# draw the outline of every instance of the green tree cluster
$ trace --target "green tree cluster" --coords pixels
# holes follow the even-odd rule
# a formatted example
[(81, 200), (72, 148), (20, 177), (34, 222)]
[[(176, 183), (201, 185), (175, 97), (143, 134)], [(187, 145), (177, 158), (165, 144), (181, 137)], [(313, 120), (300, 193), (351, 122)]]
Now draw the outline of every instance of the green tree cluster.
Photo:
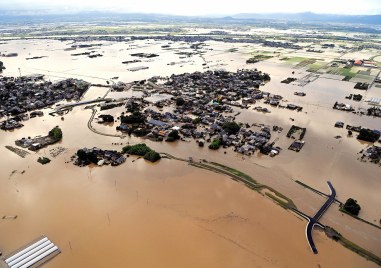
[(149, 161), (154, 162), (155, 162), (162, 158), (161, 157), (160, 154), (153, 150), (145, 144), (143, 142), (142, 144), (130, 145), (123, 147), (123, 153), (125, 153), (133, 155), (143, 156), (144, 158), (145, 159)]
[(133, 114), (126, 116), (121, 115), (121, 123), (128, 124), (143, 123), (147, 120), (146, 119), (145, 115), (144, 115), (139, 112), (134, 112)]
[(223, 125), (223, 129), (229, 134), (227, 135), (237, 134), (239, 131), (241, 127), (236, 122), (232, 121), (225, 121)]
[(129, 145), (126, 146), (122, 148), (123, 153), (124, 153), (141, 156), (143, 156), (150, 151), (151, 151), (151, 148), (146, 145), (147, 144), (141, 143), (143, 144)]
[(359, 212), (361, 209), (360, 205), (356, 203), (358, 202), (350, 197), (345, 203), (343, 209), (344, 207), (344, 210), (353, 215), (358, 216)]
[(267, 73), (265, 73), (262, 75), (262, 79), (265, 81), (270, 81), (271, 79), (270, 75)]
[(98, 163), (98, 159), (95, 153), (93, 152), (86, 152), (82, 149), (80, 149), (77, 151), (77, 155), (79, 159), (86, 162), (88, 161), (92, 163), (96, 164)]
[(362, 128), (357, 138), (361, 140), (367, 141), (370, 142), (375, 142), (380, 138), (380, 134), (372, 130), (368, 129)]
[(46, 157), (39, 157), (37, 161), (38, 162), (42, 164), (43, 165), (47, 164), (52, 161), (48, 158)]
[(180, 139), (180, 136), (177, 130), (172, 130), (168, 135), (167, 139), (165, 140), (168, 142), (173, 142)]
[(56, 141), (58, 141), (62, 139), (62, 130), (57, 126), (55, 127), (51, 130), (50, 130), (48, 135), (54, 139)]
[(153, 150), (151, 150), (151, 151), (147, 153), (144, 155), (144, 159), (151, 162), (155, 162), (161, 159), (161, 158), (160, 154)]
[(208, 147), (209, 149), (216, 150), (220, 148), (221, 144), (221, 140), (219, 139), (214, 139), (210, 145)]
[(137, 136), (138, 137), (143, 137), (150, 133), (150, 130), (149, 129), (145, 129), (141, 128), (142, 129), (135, 129), (133, 130), (133, 134)]

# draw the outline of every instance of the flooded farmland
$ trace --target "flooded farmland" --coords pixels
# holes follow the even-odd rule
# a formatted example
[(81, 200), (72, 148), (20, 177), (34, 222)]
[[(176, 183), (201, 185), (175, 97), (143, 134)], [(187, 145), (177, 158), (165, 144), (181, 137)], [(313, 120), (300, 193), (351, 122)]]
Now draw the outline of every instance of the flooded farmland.
[[(171, 43), (169, 49), (163, 47), (168, 41), (92, 42), (95, 47), (67, 50), (72, 43), (50, 40), (15, 40), (0, 44), (0, 52), (18, 52), (18, 57), (2, 59), (7, 69), (3, 71), (4, 76), (28, 75), (38, 73), (53, 81), (69, 78), (77, 78), (106, 87), (91, 86), (81, 101), (88, 101), (104, 97), (115, 99), (141, 97), (143, 92), (130, 90), (118, 92), (110, 91), (106, 83), (131, 82), (157, 76), (166, 76), (188, 72), (225, 69), (231, 72), (241, 68), (254, 68), (270, 74), (271, 81), (262, 86), (261, 90), (281, 95), (290, 103), (303, 106), (302, 112), (270, 107), (271, 113), (265, 114), (252, 109), (260, 104), (251, 104), (248, 109), (233, 107), (237, 122), (281, 126), (284, 130), (271, 136), (283, 150), (274, 159), (259, 153), (249, 156), (238, 154), (230, 148), (213, 151), (205, 147), (201, 149), (193, 139), (173, 143), (157, 142), (122, 134), (115, 129), (117, 122), (106, 125), (90, 120), (92, 111), (80, 105), (62, 117), (47, 115), (53, 109), (47, 108), (44, 116), (25, 121), (23, 128), (7, 132), (0, 132), (0, 150), (4, 160), (0, 164), (0, 216), (17, 215), (17, 219), (0, 219), (0, 251), (5, 255), (43, 234), (49, 236), (62, 250), (61, 254), (48, 263), (46, 267), (103, 267), (107, 266), (160, 267), (254, 267), (308, 267), (375, 267), (375, 263), (369, 262), (330, 239), (323, 232), (315, 230), (313, 235), (319, 249), (318, 256), (312, 253), (306, 241), (304, 232), (306, 221), (279, 206), (267, 197), (226, 176), (197, 168), (176, 160), (162, 159), (156, 164), (132, 157), (119, 167), (76, 167), (69, 161), (78, 149), (96, 147), (120, 150), (124, 145), (144, 142), (157, 151), (188, 159), (215, 161), (246, 173), (262, 184), (270, 186), (293, 200), (298, 209), (312, 216), (326, 200), (294, 182), (298, 180), (328, 194), (326, 181), (330, 179), (338, 193), (338, 200), (343, 201), (352, 196), (362, 207), (360, 217), (377, 225), (381, 217), (380, 166), (358, 161), (359, 152), (369, 145), (347, 135), (347, 130), (332, 127), (338, 121), (374, 129), (380, 129), (379, 118), (332, 110), (334, 102), (353, 92), (353, 83), (336, 79), (320, 78), (302, 87), (295, 84), (281, 84), (282, 80), (293, 75), (301, 79), (309, 74), (304, 70), (281, 64), (275, 59), (250, 65), (246, 64), (248, 54), (254, 49), (245, 45), (210, 41), (203, 52), (186, 57), (175, 53), (181, 51), (192, 52), (187, 43)], [(334, 204), (321, 220), (361, 246), (381, 256), (381, 234), (379, 229), (361, 223), (338, 211), (338, 206)], [(58, 125), (63, 129), (63, 140), (57, 145), (66, 148), (65, 152), (52, 159), (50, 164), (43, 166), (35, 161), (39, 156), (49, 156), (49, 146), (23, 159), (4, 147), (23, 137), (42, 135)], [(292, 124), (307, 128), (304, 148), (298, 153), (286, 149), (292, 142), (285, 135)], [(135, 60), (131, 53), (157, 53), (157, 57), (126, 65), (121, 62)], [(154, 94), (149, 97), (151, 102), (169, 99), (172, 95)], [(97, 58), (71, 55), (91, 51), (104, 55)], [(366, 91), (368, 97), (380, 97), (381, 93), (375, 86)], [(117, 118), (126, 108), (116, 107), (106, 112)], [(149, 68), (133, 72), (128, 68), (145, 66)], [(307, 92), (303, 98), (294, 95), (295, 91)], [(352, 103), (359, 107), (366, 106), (366, 102)], [(35, 56), (46, 56), (40, 59), (25, 59)], [(233, 47), (239, 51), (226, 52)], [(91, 131), (89, 123), (98, 133)]]

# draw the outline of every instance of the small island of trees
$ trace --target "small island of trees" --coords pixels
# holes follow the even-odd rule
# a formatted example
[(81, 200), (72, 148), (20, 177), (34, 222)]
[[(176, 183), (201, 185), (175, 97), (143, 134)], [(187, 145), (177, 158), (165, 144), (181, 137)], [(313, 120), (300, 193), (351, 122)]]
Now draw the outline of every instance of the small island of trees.
[(42, 164), (43, 165), (47, 164), (52, 161), (48, 158), (46, 157), (39, 157), (37, 161), (38, 162)]
[(51, 130), (49, 131), (48, 136), (52, 138), (55, 141), (53, 142), (57, 142), (61, 140), (63, 135), (62, 134), (62, 129), (57, 126), (55, 127)]
[(142, 144), (130, 145), (123, 147), (122, 152), (125, 153), (133, 155), (142, 156), (143, 156), (145, 160), (147, 160), (151, 162), (155, 162), (161, 159), (161, 158), (160, 154), (153, 150), (145, 144), (143, 142)]
[(128, 124), (140, 124), (145, 122), (146, 120), (146, 119), (145, 115), (144, 115), (138, 111), (135, 111), (130, 115), (125, 116), (123, 115), (120, 117), (121, 123)]
[(355, 216), (359, 216), (358, 215), (361, 209), (360, 205), (357, 202), (357, 201), (351, 198), (349, 198), (345, 203), (343, 207), (344, 210), (350, 214)]

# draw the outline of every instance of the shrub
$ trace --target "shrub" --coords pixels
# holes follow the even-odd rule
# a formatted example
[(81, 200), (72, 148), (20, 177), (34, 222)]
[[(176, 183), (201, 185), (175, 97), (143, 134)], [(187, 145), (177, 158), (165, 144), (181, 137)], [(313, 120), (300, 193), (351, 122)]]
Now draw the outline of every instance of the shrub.
[(52, 161), (48, 158), (46, 157), (39, 157), (37, 161), (38, 162), (42, 164), (43, 165), (47, 164), (48, 163)]

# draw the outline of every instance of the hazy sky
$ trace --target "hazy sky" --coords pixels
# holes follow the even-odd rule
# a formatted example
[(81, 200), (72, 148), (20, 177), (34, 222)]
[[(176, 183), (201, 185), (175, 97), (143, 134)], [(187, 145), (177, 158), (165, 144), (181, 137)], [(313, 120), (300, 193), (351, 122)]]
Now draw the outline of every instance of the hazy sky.
[(283, 0), (232, 0), (228, 1), (222, 0), (128, 0), (7, 0), (0, 0), (0, 8), (15, 9), (41, 9), (45, 8), (61, 10), (74, 10), (81, 9), (104, 10), (126, 12), (160, 13), (165, 14), (192, 15), (234, 14), (239, 13), (259, 13), (282, 12), (292, 12), (290, 13), (309, 11), (320, 13), (351, 14), (381, 14), (381, 0)]

